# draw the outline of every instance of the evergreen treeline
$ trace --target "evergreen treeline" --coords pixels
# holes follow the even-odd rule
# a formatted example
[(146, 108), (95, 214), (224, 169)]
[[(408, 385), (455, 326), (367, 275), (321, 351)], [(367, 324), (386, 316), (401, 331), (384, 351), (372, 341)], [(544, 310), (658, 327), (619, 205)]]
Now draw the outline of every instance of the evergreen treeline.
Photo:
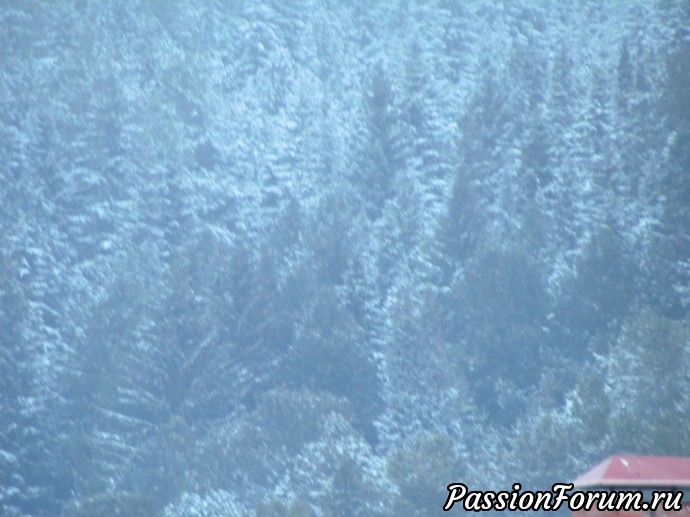
[(525, 1), (247, 2), (138, 0), (0, 2), (0, 516), (213, 516), (292, 517), (423, 516), (440, 513), (450, 481), (480, 489), (509, 490), (514, 481), (535, 489), (568, 480), (612, 452), (690, 455), (690, 5), (686, 1), (541, 3)]

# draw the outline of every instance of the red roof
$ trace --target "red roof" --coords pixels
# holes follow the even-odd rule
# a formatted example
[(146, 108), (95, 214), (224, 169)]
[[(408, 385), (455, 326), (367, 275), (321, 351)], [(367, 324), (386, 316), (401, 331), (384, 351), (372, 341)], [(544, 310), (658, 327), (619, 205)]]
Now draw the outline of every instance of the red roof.
[(690, 487), (690, 457), (635, 456), (631, 455), (616, 455), (607, 459), (589, 471), (577, 478), (574, 482), (575, 487), (616, 487), (620, 486), (635, 487)]

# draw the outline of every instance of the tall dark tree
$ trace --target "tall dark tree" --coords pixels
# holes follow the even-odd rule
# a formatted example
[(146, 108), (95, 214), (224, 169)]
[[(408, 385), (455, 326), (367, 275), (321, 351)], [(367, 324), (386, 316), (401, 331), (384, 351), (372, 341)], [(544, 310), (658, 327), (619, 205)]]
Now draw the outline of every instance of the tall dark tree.
[(476, 256), (467, 266), (464, 281), (456, 285), (449, 301), (453, 309), (449, 317), (447, 341), (458, 343), (459, 351), (463, 356), (471, 388), (477, 405), (485, 410), (493, 421), (505, 425), (511, 425), (520, 413), (519, 406), (525, 401), (520, 398), (536, 385), (542, 366), (541, 348), (545, 340), (544, 330), (548, 305), (543, 280), (532, 259), (521, 249), (506, 251), (489, 249)]
[(668, 81), (666, 95), (664, 101), (664, 110), (673, 139), (670, 158), (669, 171), (662, 185), (662, 193), (668, 198), (664, 208), (662, 233), (659, 237), (660, 260), (666, 265), (658, 271), (665, 294), (661, 301), (667, 314), (677, 317), (686, 313), (690, 302), (690, 266), (686, 258), (690, 256), (690, 212), (687, 201), (690, 197), (690, 143), (690, 107), (690, 44), (685, 40), (680, 40), (668, 59), (667, 64)]
[(371, 218), (376, 219), (379, 215), (384, 203), (395, 195), (395, 178), (405, 169), (410, 149), (409, 131), (402, 117), (394, 89), (394, 85), (383, 62), (378, 62), (371, 72), (368, 88), (363, 99), (368, 139), (365, 143), (366, 149), (362, 161), (358, 166), (361, 170), (357, 173), (367, 194), (368, 202), (367, 210)]

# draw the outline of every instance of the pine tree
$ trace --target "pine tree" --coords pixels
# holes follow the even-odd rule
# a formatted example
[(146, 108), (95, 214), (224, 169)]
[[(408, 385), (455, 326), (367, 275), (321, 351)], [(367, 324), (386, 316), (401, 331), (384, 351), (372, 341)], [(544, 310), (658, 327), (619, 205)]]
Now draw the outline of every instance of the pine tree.
[(686, 452), (689, 437), (687, 426), (680, 425), (688, 411), (686, 394), (690, 388), (690, 379), (686, 367), (689, 350), (687, 321), (675, 321), (661, 317), (648, 310), (643, 310), (626, 320), (612, 347), (607, 360), (608, 376), (607, 381), (611, 388), (612, 414), (611, 439), (617, 449), (635, 453), (676, 455)]
[(668, 266), (659, 269), (660, 285), (663, 306), (668, 314), (677, 317), (686, 313), (690, 299), (690, 265), (687, 259), (690, 254), (690, 236), (687, 231), (690, 226), (690, 212), (687, 201), (690, 197), (690, 184), (688, 180), (690, 167), (690, 128), (688, 111), (690, 84), (690, 44), (681, 40), (668, 59), (667, 70), (668, 82), (663, 112), (668, 116), (668, 128), (673, 134), (669, 167), (670, 171), (662, 183), (662, 191), (667, 199), (664, 208), (662, 233), (659, 237), (660, 258)]

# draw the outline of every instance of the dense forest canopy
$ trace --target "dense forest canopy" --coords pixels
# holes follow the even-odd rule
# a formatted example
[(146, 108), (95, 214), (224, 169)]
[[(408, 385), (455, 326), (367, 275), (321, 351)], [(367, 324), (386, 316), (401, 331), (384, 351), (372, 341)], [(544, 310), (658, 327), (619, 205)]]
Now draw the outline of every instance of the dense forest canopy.
[(567, 481), (612, 452), (690, 455), (690, 45), (690, 3), (684, 0), (598, 2), (404, 0), (375, 2), (341, 1), (26, 0), (0, 2), (0, 515), (7, 516), (301, 517), (420, 516), (441, 513), (448, 483), (461, 482), (478, 489), (509, 490), (515, 481), (536, 489)]

